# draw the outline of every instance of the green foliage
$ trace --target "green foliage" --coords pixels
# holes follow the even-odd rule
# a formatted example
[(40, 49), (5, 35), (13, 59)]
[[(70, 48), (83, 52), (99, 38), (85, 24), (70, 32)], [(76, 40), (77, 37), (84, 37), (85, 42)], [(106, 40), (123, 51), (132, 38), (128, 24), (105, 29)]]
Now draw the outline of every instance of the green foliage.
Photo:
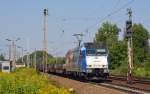
[(20, 69), (10, 74), (8, 74), (0, 73), (0, 94), (69, 94), (69, 93), (66, 89), (62, 88), (59, 88), (51, 84), (53, 83), (48, 79), (48, 77), (44, 75), (40, 75), (36, 73), (37, 72), (32, 69)]
[[(35, 55), (36, 53), (36, 63), (42, 63), (43, 61), (43, 56), (44, 52), (42, 51), (37, 51), (35, 52), (34, 52), (29, 55), (31, 62), (34, 62)], [(51, 55), (47, 53), (48, 57), (48, 64), (51, 63), (65, 63), (65, 58), (61, 57), (54, 57)], [(27, 56), (24, 56), (24, 60), (26, 63), (26, 60)], [(20, 61), (21, 61), (21, 57), (20, 59), (17, 60)]]
[[(119, 27), (118, 29), (117, 25), (109, 23), (110, 22), (106, 22), (102, 24), (102, 25), (98, 30), (98, 31), (95, 36), (95, 42), (102, 42), (106, 43), (109, 51), (109, 67), (111, 70), (111, 74), (113, 74), (126, 75), (127, 71), (127, 64), (128, 60), (127, 53), (127, 42), (125, 39), (123, 40), (118, 41), (117, 37), (119, 32)], [(148, 43), (148, 41), (150, 37), (149, 32), (145, 29), (143, 25), (139, 24), (134, 24), (132, 28), (133, 32), (133, 62), (134, 66), (133, 73), (134, 76), (146, 77), (150, 77), (150, 49)]]
[(51, 64), (56, 62), (55, 58), (48, 58), (48, 64)]
[(98, 30), (98, 31), (95, 36), (96, 42), (102, 42), (106, 44), (108, 48), (109, 52), (109, 62), (110, 62), (109, 66), (111, 69), (115, 69), (116, 67), (120, 66), (121, 62), (125, 61), (123, 59), (125, 58), (126, 54), (124, 50), (126, 50), (125, 47), (125, 45), (120, 41), (118, 41), (118, 34), (120, 30), (117, 26), (118, 25), (113, 24), (109, 22), (106, 22), (102, 24), (102, 25)]
[(145, 62), (144, 65), (145, 70), (149, 71), (150, 73), (150, 62)]
[(135, 67), (133, 70), (133, 75), (137, 77), (145, 77), (150, 78), (150, 62), (146, 62), (142, 64), (140, 65), (142, 66)]
[(144, 25), (138, 24), (134, 24), (132, 28), (133, 32), (133, 48), (134, 56), (133, 60), (134, 64), (137, 64), (142, 63), (146, 60), (147, 60), (149, 56), (148, 55), (150, 52), (148, 46), (148, 42), (149, 36), (150, 36), (148, 31), (142, 26)]
[(112, 46), (112, 41), (113, 43), (116, 42), (118, 40), (118, 36), (120, 29), (117, 27), (118, 26), (109, 22), (105, 22), (105, 24), (104, 22), (100, 28), (99, 27), (97, 34), (96, 32), (95, 38), (96, 40), (94, 41), (99, 42), (103, 42), (107, 44), (107, 46)]
[[(30, 58), (33, 62), (34, 58), (34, 57), (36, 53), (36, 61), (37, 63), (41, 63), (43, 60), (43, 56), (44, 52), (42, 51), (37, 51), (30, 54)], [(48, 57), (48, 59), (53, 59), (53, 56), (47, 53)]]
[(0, 60), (3, 61), (5, 60), (5, 58), (3, 54), (0, 54)]
[(144, 66), (143, 68), (135, 68), (133, 71), (133, 76), (141, 77), (145, 77), (146, 73), (145, 68), (144, 70)]
[(53, 57), (55, 58), (50, 58), (48, 59), (48, 63), (51, 64), (60, 63), (58, 64), (63, 63), (64, 65), (65, 61), (65, 58), (61, 57)]
[(122, 75), (126, 76), (127, 74), (127, 69), (128, 71), (127, 64), (125, 63), (121, 65), (117, 68), (113, 70), (110, 70), (110, 74), (118, 75)]
[(109, 66), (111, 66), (108, 68), (112, 69), (115, 69), (119, 67), (120, 66), (122, 65), (120, 64), (125, 64), (123, 63), (127, 64), (127, 51), (125, 42), (121, 41), (119, 41), (115, 43), (114, 46), (110, 47), (109, 50), (110, 54), (109, 52), (110, 59), (109, 62), (110, 62)]

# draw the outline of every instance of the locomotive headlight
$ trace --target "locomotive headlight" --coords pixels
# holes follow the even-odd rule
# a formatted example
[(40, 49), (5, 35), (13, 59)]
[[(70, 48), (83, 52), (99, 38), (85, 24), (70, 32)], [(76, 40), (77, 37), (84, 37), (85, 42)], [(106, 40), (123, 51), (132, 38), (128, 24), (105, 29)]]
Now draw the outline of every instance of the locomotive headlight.
[(87, 65), (87, 67), (92, 67), (92, 65)]
[(102, 65), (103, 68), (107, 68), (107, 65)]
[(87, 72), (90, 73), (92, 72), (92, 69), (87, 69)]
[(109, 71), (106, 67), (104, 70), (104, 73), (108, 73)]

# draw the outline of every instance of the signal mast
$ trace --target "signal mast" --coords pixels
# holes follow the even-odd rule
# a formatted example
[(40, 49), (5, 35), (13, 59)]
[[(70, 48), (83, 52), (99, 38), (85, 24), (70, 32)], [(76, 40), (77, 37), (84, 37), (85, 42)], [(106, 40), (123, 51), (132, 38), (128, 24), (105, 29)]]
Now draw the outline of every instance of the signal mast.
[(129, 17), (129, 18), (126, 22), (126, 35), (127, 41), (128, 55), (128, 66), (127, 79), (127, 83), (132, 84), (132, 74), (133, 60), (132, 46), (132, 32), (133, 34), (132, 27), (132, 10), (131, 9), (127, 9)]

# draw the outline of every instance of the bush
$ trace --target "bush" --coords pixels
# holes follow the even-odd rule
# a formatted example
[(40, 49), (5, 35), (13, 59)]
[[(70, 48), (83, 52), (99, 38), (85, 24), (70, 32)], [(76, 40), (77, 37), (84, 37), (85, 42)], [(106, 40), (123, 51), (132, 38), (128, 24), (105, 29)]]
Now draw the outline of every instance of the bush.
[(47, 76), (43, 75), (40, 75), (36, 73), (37, 72), (32, 69), (19, 69), (12, 73), (8, 74), (4, 73), (0, 73), (0, 94), (69, 94), (69, 93), (66, 89), (62, 88), (59, 88), (53, 85), (52, 83), (53, 82), (49, 80)]
[(135, 67), (133, 70), (133, 76), (138, 77), (150, 78), (150, 63), (148, 62), (146, 62), (142, 65), (144, 66), (139, 67)]
[(133, 76), (138, 77), (145, 77), (146, 72), (144, 68), (135, 68), (133, 71)]
[[(144, 62), (146, 63), (139, 64), (135, 66), (134, 67), (132, 71), (132, 75), (135, 77), (139, 77), (150, 78), (150, 62)], [(113, 70), (110, 70), (110, 74), (115, 75), (122, 75), (126, 76), (127, 74), (128, 66), (127, 68), (127, 63), (121, 63), (123, 64), (119, 67)]]
[(110, 74), (115, 75), (122, 75), (126, 76), (127, 74), (128, 66), (127, 68), (127, 64), (128, 63), (124, 62), (120, 65), (121, 66), (113, 70), (110, 70)]

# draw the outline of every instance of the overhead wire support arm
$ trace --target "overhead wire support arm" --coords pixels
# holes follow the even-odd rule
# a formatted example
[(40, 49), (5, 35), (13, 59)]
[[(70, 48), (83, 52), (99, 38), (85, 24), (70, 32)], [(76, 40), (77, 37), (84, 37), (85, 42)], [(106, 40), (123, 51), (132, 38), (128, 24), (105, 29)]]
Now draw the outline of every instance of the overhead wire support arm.
[(78, 42), (78, 47), (80, 47), (82, 41), (82, 37), (85, 36), (81, 33), (77, 33), (79, 34), (73, 34), (73, 36), (75, 36)]

